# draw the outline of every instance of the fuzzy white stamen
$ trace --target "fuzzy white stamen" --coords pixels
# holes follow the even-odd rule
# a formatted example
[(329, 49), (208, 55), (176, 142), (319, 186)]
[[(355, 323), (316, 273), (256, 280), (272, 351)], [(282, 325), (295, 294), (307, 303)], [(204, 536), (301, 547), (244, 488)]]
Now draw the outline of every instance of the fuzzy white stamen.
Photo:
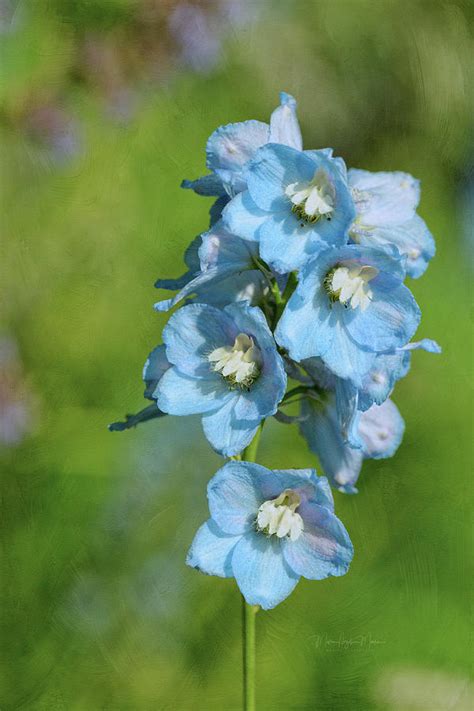
[(326, 282), (326, 287), (333, 300), (337, 300), (346, 305), (350, 305), (353, 310), (359, 306), (363, 312), (369, 305), (372, 299), (373, 293), (368, 285), (370, 281), (376, 277), (378, 273), (378, 269), (371, 266), (356, 265), (340, 266), (328, 275)]
[(276, 499), (265, 501), (258, 510), (256, 525), (258, 530), (270, 536), (275, 535), (279, 538), (283, 538), (287, 537), (292, 541), (296, 541), (300, 536), (304, 529), (304, 525), (302, 517), (296, 511), (301, 502), (300, 496), (294, 491), (290, 489), (286, 489)]
[(316, 172), (311, 182), (307, 183), (298, 182), (290, 184), (285, 188), (285, 193), (290, 199), (293, 205), (293, 210), (299, 218), (309, 222), (315, 222), (322, 217), (330, 220), (335, 206), (335, 190), (326, 172), (320, 168)]
[(250, 387), (260, 374), (261, 364), (261, 354), (259, 349), (255, 344), (252, 338), (241, 332), (236, 338), (233, 346), (225, 346), (217, 348), (209, 354), (208, 359), (213, 365), (213, 369), (227, 379), (230, 384), (245, 387)]

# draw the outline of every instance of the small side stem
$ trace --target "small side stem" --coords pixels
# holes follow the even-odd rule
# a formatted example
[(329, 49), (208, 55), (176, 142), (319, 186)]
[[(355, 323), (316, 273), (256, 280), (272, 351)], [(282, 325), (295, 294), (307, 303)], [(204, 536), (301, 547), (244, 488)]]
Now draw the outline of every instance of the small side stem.
[[(242, 633), (243, 637), (242, 642), (243, 664), (243, 705), (244, 711), (255, 711), (256, 706), (255, 697), (255, 682), (256, 660), (255, 648), (256, 646), (256, 624), (255, 620), (259, 607), (256, 605), (248, 605), (242, 595)], [(243, 461), (254, 462), (256, 461), (257, 452), (264, 421), (262, 421), (252, 441), (242, 453), (241, 458)]]

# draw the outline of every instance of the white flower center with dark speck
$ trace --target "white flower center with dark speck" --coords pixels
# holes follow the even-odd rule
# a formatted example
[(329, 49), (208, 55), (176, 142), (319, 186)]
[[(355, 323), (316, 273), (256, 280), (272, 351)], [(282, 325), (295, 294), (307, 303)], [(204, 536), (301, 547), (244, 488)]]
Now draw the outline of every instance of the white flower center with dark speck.
[(296, 182), (288, 185), (285, 190), (285, 194), (289, 197), (292, 203), (292, 209), (299, 219), (309, 222), (315, 222), (322, 218), (331, 219), (335, 204), (335, 190), (326, 172), (320, 168), (315, 173), (313, 178), (309, 183), (303, 182)]
[(370, 266), (362, 266), (357, 264), (348, 266), (339, 266), (329, 272), (324, 281), (325, 287), (333, 301), (339, 301), (346, 306), (350, 305), (353, 310), (359, 306), (363, 312), (369, 305), (374, 295), (368, 283), (379, 273), (377, 268)]

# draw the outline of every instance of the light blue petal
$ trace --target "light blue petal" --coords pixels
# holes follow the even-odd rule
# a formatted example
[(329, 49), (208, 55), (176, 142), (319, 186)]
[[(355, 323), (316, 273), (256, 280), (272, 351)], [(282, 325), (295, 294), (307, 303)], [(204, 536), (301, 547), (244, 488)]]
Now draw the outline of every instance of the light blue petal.
[(259, 229), (268, 218), (268, 212), (262, 210), (256, 206), (247, 190), (235, 196), (226, 206), (223, 211), (222, 216), (224, 223), (229, 231), (245, 240), (258, 242), (259, 238), (258, 233)]
[(313, 280), (314, 274), (310, 274), (304, 285), (300, 282), (296, 290), (289, 300), (275, 330), (275, 338), (278, 344), (288, 351), (292, 359), (298, 362), (319, 355), (328, 348), (332, 339), (332, 329), (336, 320), (335, 313), (331, 310), (329, 302), (324, 291), (315, 285)]
[(214, 286), (234, 273), (238, 273), (252, 266), (253, 257), (257, 255), (257, 249), (245, 241), (228, 232), (222, 222), (218, 222), (212, 229), (200, 236), (199, 241), (200, 245), (198, 251), (198, 271), (192, 279), (188, 280), (177, 295), (172, 298), (158, 302), (154, 307), (158, 312), (167, 311), (185, 298), (195, 293), (200, 293), (204, 287)]
[(214, 172), (235, 192), (239, 192), (245, 188), (245, 183), (242, 177), (242, 169), (254, 155), (257, 149), (268, 141), (269, 131), (269, 126), (263, 122), (252, 120), (237, 123), (233, 123), (219, 127), (209, 138), (206, 147), (207, 167)]
[(185, 189), (190, 189), (199, 195), (220, 197), (226, 194), (226, 192), (220, 177), (214, 174), (209, 174), (194, 180), (182, 180), (181, 187)]
[[(258, 464), (242, 461), (232, 461), (225, 464), (213, 477), (208, 483), (207, 492), (211, 516), (221, 530), (228, 534), (242, 534), (251, 529), (256, 519), (258, 510), (265, 499), (262, 493), (262, 481), (278, 482), (272, 471)], [(280, 488), (276, 495), (282, 493)]]
[(344, 443), (334, 404), (329, 403), (321, 404), (304, 401), (301, 408), (302, 414), (308, 417), (300, 425), (301, 432), (307, 441), (309, 448), (318, 456), (323, 470), (332, 486), (345, 493), (357, 493), (356, 484), (362, 466), (363, 456), (361, 451), (350, 447)]
[(272, 609), (290, 595), (297, 583), (300, 576), (295, 574), (286, 563), (282, 553), (281, 542), (272, 537), (268, 538), (263, 535), (255, 532), (248, 532), (239, 542), (234, 549), (232, 557), (232, 568), (237, 584), (247, 603), (251, 605), (260, 605), (264, 610)]
[(231, 562), (232, 553), (235, 546), (240, 539), (240, 536), (228, 535), (222, 532), (213, 520), (209, 518), (198, 530), (192, 543), (185, 562), (191, 567), (195, 568), (208, 575), (212, 575), (222, 577), (233, 577)]
[(435, 256), (435, 244), (432, 236), (426, 224), (419, 216), (415, 216), (406, 222), (397, 225), (364, 227), (357, 224), (351, 229), (351, 237), (359, 244), (387, 251), (394, 245), (405, 258), (405, 263), (407, 275), (413, 278), (418, 278), (425, 272), (429, 262)]
[(221, 280), (216, 283), (210, 283), (199, 290), (196, 300), (202, 303), (213, 305), (217, 307), (222, 308), (234, 302), (245, 302), (250, 305), (255, 306), (261, 303), (268, 285), (261, 271), (256, 269), (252, 270), (246, 270), (240, 273), (230, 275)]
[(231, 304), (226, 307), (223, 312), (231, 318), (239, 330), (251, 336), (258, 341), (259, 348), (263, 351), (264, 356), (269, 353), (274, 354), (276, 351), (276, 344), (265, 317), (261, 309), (257, 307), (250, 307), (248, 304), (241, 303), (237, 304)]
[(307, 150), (304, 151), (306, 154), (318, 159), (321, 157), (324, 157), (328, 159), (331, 159), (330, 163), (339, 174), (345, 184), (347, 184), (348, 180), (348, 173), (346, 165), (344, 160), (340, 157), (333, 157), (333, 148), (323, 148), (325, 149)]
[[(328, 243), (324, 241), (311, 225), (298, 222), (293, 214), (283, 213), (270, 215), (259, 230), (260, 246), (260, 253), (263, 259), (276, 271), (282, 274), (301, 268), (312, 257), (320, 251), (328, 247)], [(343, 233), (339, 233), (338, 241), (344, 239)]]
[(334, 501), (330, 485), (327, 477), (323, 476), (317, 477), (316, 486), (317, 491), (313, 502), (326, 508), (333, 513), (334, 509)]
[(167, 312), (177, 304), (187, 297), (197, 293), (204, 287), (218, 283), (232, 274), (234, 270), (229, 266), (224, 268), (218, 267), (209, 268), (204, 272), (200, 273), (192, 279), (172, 298), (156, 302), (153, 307), (156, 312)]
[(272, 470), (276, 478), (272, 484), (275, 488), (274, 493), (266, 488), (265, 480), (262, 484), (262, 489), (265, 499), (274, 498), (280, 494), (284, 489), (291, 488), (298, 492), (303, 502), (310, 501), (326, 508), (332, 512), (334, 509), (334, 503), (332, 494), (329, 483), (326, 477), (317, 477), (315, 469), (301, 469), (295, 470), (288, 469), (284, 470)]
[(358, 413), (357, 413), (359, 397), (359, 391), (350, 380), (346, 380), (338, 378), (336, 382), (335, 392), (336, 400), (336, 409), (342, 437), (344, 441), (349, 443), (353, 447), (360, 448), (361, 446), (358, 434)]
[(387, 398), (390, 394), (397, 381), (406, 376), (410, 366), (410, 353), (402, 351), (392, 354), (383, 354), (377, 356), (372, 367), (363, 380), (359, 391), (358, 406), (360, 410), (365, 411), (374, 404), (381, 405)]
[(216, 348), (227, 345), (233, 345), (238, 332), (234, 323), (228, 314), (214, 307), (203, 304), (192, 304), (183, 307), (171, 316), (163, 331), (163, 340), (166, 345), (166, 352), (169, 362), (177, 366), (182, 372), (192, 376), (199, 376), (208, 377), (211, 370), (208, 355)]
[[(403, 281), (406, 275), (404, 264), (396, 247), (390, 245), (384, 253), (377, 249), (352, 244), (340, 248), (339, 250), (322, 255), (317, 264), (321, 271), (325, 271), (332, 266), (346, 262), (358, 264), (362, 266), (369, 265), (376, 267), (380, 273), (390, 276), (394, 283)], [(380, 279), (380, 275), (370, 282), (372, 287)]]
[(380, 274), (373, 282), (373, 294), (371, 302), (364, 312), (360, 308), (355, 312), (346, 311), (345, 325), (347, 330), (357, 344), (368, 349), (381, 352), (392, 350), (406, 344), (414, 334), (418, 327), (421, 317), (421, 312), (413, 296), (407, 287), (400, 285), (393, 289), (386, 290), (381, 289)]
[[(372, 366), (376, 357), (376, 353), (365, 349), (353, 339), (345, 326), (342, 318), (339, 314), (339, 318), (335, 318), (332, 330), (332, 336), (328, 348), (321, 353), (321, 358), (330, 370), (340, 378), (349, 380), (359, 388), (362, 383), (362, 379)], [(339, 311), (343, 309), (342, 305), (334, 304), (333, 311)]]
[(276, 498), (286, 489), (292, 489), (298, 493), (303, 500), (313, 500), (318, 494), (318, 490), (316, 485), (317, 479), (314, 469), (303, 469), (299, 470), (293, 469), (287, 469), (283, 470), (277, 469), (271, 471), (272, 477), (263, 477), (259, 484), (264, 500), (268, 500)]
[(296, 111), (297, 103), (293, 97), (285, 92), (280, 92), (280, 106), (272, 112), (270, 123), (270, 133), (268, 141), (271, 143), (277, 143), (287, 145), (301, 151), (303, 143), (299, 124)]
[(156, 388), (158, 382), (164, 373), (170, 366), (166, 356), (166, 348), (164, 344), (162, 344), (153, 349), (146, 360), (143, 370), (143, 380), (146, 386), (144, 394), (144, 397), (148, 399), (153, 399), (153, 394)]
[(302, 152), (286, 146), (275, 144), (267, 144), (258, 150), (254, 158), (247, 167), (245, 175), (251, 198), (260, 209), (270, 211), (291, 210), (291, 204), (284, 191), (287, 185), (301, 181), (309, 181), (313, 178), (315, 171), (315, 164), (313, 160)]
[(282, 543), (283, 554), (287, 563), (295, 573), (309, 579), (319, 580), (332, 576), (340, 576), (346, 574), (353, 556), (353, 547), (348, 534), (342, 523), (334, 514), (323, 507), (313, 503), (305, 503), (299, 507), (298, 512), (303, 517), (304, 531), (296, 541), (285, 539)]
[(373, 173), (362, 170), (350, 169), (348, 172), (349, 186), (357, 191), (354, 196), (359, 219), (362, 224), (372, 226), (384, 226), (392, 224), (400, 224), (413, 218), (420, 196), (420, 189), (419, 182), (410, 175), (402, 172), (379, 172)]
[(224, 223), (221, 221), (210, 230), (202, 235), (202, 243), (199, 249), (199, 253), (200, 267), (203, 272), (212, 268), (218, 268), (222, 270), (230, 269), (236, 272), (248, 268), (253, 265), (253, 259), (258, 256), (258, 250), (257, 245), (248, 242), (240, 238), (225, 228)]
[(243, 420), (236, 417), (234, 412), (236, 395), (232, 393), (232, 399), (228, 401), (224, 407), (214, 413), (204, 415), (202, 419), (204, 434), (215, 451), (222, 456), (228, 457), (240, 454), (251, 442), (257, 431), (260, 421), (253, 421)]
[(393, 456), (402, 441), (405, 425), (396, 405), (388, 398), (381, 406), (374, 405), (369, 409), (361, 414), (359, 422), (359, 434), (363, 444), (363, 452), (365, 457), (375, 459), (387, 458)]
[(164, 373), (153, 395), (157, 400), (158, 407), (165, 413), (181, 416), (209, 412), (223, 407), (233, 396), (224, 380), (217, 374), (211, 374), (209, 378), (193, 378), (178, 371), (176, 367), (172, 367)]
[(323, 148), (321, 149), (315, 149), (305, 150), (304, 153), (310, 156), (313, 157), (323, 156), (327, 158), (332, 158), (333, 156), (334, 149), (332, 148)]
[(411, 342), (407, 344), (398, 350), (403, 351), (408, 351), (421, 349), (434, 354), (441, 354), (442, 350), (438, 343), (434, 340), (425, 338), (417, 342)]

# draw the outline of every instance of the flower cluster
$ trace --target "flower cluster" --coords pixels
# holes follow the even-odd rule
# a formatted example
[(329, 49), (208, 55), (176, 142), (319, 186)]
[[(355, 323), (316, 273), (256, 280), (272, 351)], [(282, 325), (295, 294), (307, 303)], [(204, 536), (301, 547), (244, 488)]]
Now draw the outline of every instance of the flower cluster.
[[(210, 519), (198, 530), (187, 563), (210, 575), (233, 576), (247, 601), (267, 609), (276, 605), (292, 591), (300, 576), (315, 579), (346, 573), (352, 557), (352, 546), (346, 530), (334, 514), (330, 485), (341, 491), (354, 494), (363, 459), (392, 457), (401, 442), (405, 423), (390, 396), (396, 382), (408, 373), (412, 349), (440, 352), (434, 340), (411, 341), (420, 322), (420, 310), (404, 279), (421, 277), (435, 251), (433, 239), (424, 221), (416, 213), (420, 195), (419, 182), (404, 172), (370, 172), (350, 168), (330, 149), (304, 150), (293, 97), (282, 92), (280, 105), (272, 113), (269, 124), (253, 120), (221, 126), (210, 136), (206, 149), (208, 175), (181, 184), (199, 195), (213, 196), (209, 229), (191, 243), (185, 254), (187, 270), (180, 279), (158, 279), (156, 287), (178, 292), (155, 305), (156, 311), (167, 311), (179, 304), (163, 331), (163, 343), (152, 351), (144, 368), (145, 395), (153, 404), (111, 429), (125, 429), (157, 416), (200, 414), (205, 435), (216, 453), (236, 459), (223, 467), (208, 484)], [(269, 470), (245, 460), (248, 447), (266, 418), (272, 416), (284, 423), (297, 423), (312, 452), (316, 453), (326, 477), (317, 477), (314, 471)], [(300, 413), (290, 416), (284, 408), (300, 402)]]

